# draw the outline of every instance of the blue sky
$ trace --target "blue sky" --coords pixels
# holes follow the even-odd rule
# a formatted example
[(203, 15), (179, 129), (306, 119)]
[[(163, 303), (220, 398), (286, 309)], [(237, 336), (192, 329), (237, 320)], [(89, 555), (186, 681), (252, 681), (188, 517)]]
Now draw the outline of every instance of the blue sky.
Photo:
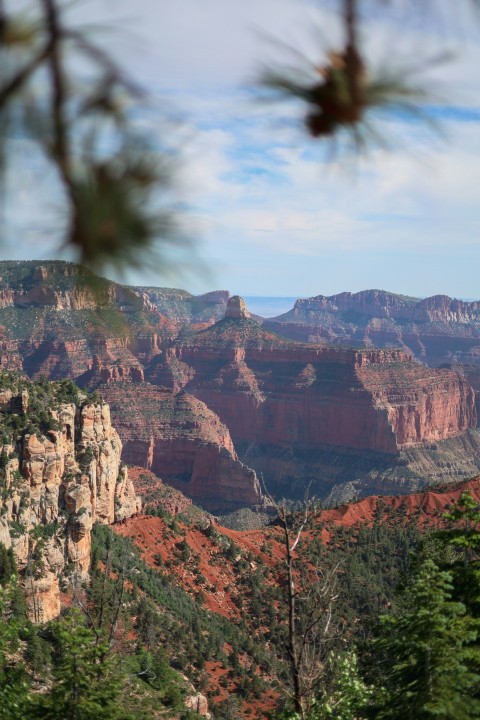
[[(209, 271), (166, 277), (158, 269), (129, 275), (128, 280), (140, 284), (176, 284), (197, 293), (219, 287), (244, 295), (306, 296), (375, 287), (417, 296), (444, 293), (459, 297), (480, 297), (480, 80), (476, 77), (480, 61), (480, 25), (465, 21), (453, 29), (446, 14), (437, 25), (428, 17), (415, 21), (410, 12), (389, 23), (370, 0), (363, 30), (371, 66), (382, 67), (387, 62), (414, 69), (446, 47), (452, 52), (452, 61), (435, 66), (414, 80), (431, 89), (436, 98), (435, 115), (441, 121), (442, 138), (420, 122), (395, 114), (376, 119), (377, 129), (390, 142), (391, 149), (373, 148), (367, 157), (354, 162), (305, 136), (298, 107), (256, 102), (249, 87), (261, 67), (292, 59), (282, 44), (295, 46), (316, 63), (328, 49), (338, 47), (339, 29), (334, 2), (289, 0), (86, 0), (74, 10), (76, 22), (99, 24), (99, 37), (151, 93), (150, 109), (139, 118), (148, 132), (163, 138), (165, 133), (181, 152), (179, 196), (187, 210), (185, 222)], [(27, 145), (17, 142), (6, 215), (8, 241), (4, 246), (4, 257), (56, 257), (61, 231), (61, 201), (54, 179)], [(276, 41), (265, 40), (265, 32)]]

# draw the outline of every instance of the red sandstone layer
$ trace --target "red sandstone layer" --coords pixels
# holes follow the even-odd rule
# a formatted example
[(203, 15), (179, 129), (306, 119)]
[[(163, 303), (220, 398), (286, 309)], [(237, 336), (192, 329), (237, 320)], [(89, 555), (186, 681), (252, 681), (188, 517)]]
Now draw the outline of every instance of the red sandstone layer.
[(204, 507), (213, 511), (238, 507), (263, 504), (259, 483), (254, 471), (239, 461), (228, 429), (206, 405), (192, 396), (184, 394), (175, 396), (170, 392), (147, 384), (137, 385), (125, 383), (117, 383), (100, 389), (103, 396), (111, 405), (112, 417), (123, 443), (123, 459), (129, 464), (140, 466), (152, 471), (166, 482), (192, 498), (200, 500)]
[(228, 427), (235, 441), (283, 445), (295, 443), (305, 446), (330, 445), (395, 454), (402, 448), (456, 436), (477, 425), (475, 395), (468, 382), (456, 372), (446, 369), (429, 369), (412, 360), (409, 354), (395, 350), (366, 350), (296, 347), (263, 348), (249, 347), (216, 347), (203, 342), (197, 346), (194, 339), (191, 345), (184, 343), (168, 351), (158, 363), (153, 381), (176, 391), (183, 387), (207, 404)]

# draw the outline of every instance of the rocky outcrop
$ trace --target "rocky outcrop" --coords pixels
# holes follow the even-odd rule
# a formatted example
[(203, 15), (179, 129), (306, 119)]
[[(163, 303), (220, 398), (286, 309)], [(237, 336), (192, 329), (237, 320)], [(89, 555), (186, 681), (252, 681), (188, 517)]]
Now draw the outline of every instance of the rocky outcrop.
[(101, 393), (110, 404), (115, 423), (123, 442), (123, 458), (129, 464), (146, 468), (160, 477), (167, 483), (213, 512), (240, 507), (263, 505), (263, 499), (258, 479), (254, 471), (239, 460), (228, 429), (215, 413), (195, 397), (183, 393), (179, 394), (147, 384), (141, 385), (117, 384), (100, 388)]
[(197, 692), (192, 688), (193, 690), (192, 694), (188, 694), (185, 699), (184, 702), (186, 709), (197, 714), (198, 715), (206, 718), (206, 720), (210, 720), (211, 715), (208, 709), (208, 701), (206, 697), (201, 693)]
[(246, 319), (250, 318), (250, 314), (247, 308), (245, 301), (239, 296), (232, 296), (228, 301), (224, 316), (225, 318), (242, 319)]
[(298, 300), (292, 310), (278, 317), (265, 320), (265, 328), (276, 332), (289, 339), (327, 344), (351, 344), (382, 347), (391, 346), (411, 351), (417, 358), (434, 367), (447, 362), (480, 364), (480, 302), (467, 302), (440, 295), (421, 300), (378, 290), (369, 290), (353, 294), (346, 292), (331, 296), (320, 296)]
[(1, 339), (3, 335), (0, 327), (0, 371), (22, 371), (22, 359), (19, 350), (18, 341), (7, 339)]
[[(29, 614), (34, 622), (45, 622), (58, 615), (60, 607), (59, 583), (82, 581), (88, 576), (91, 544), (91, 530), (94, 522), (113, 523), (135, 514), (140, 508), (133, 486), (120, 460), (122, 446), (117, 433), (111, 424), (109, 408), (104, 403), (92, 404), (85, 400), (65, 402), (62, 388), (51, 385), (46, 389), (9, 376), (9, 382), (13, 388), (2, 392), (1, 410), (5, 436), (0, 451), (4, 491), (0, 503), (0, 540), (7, 548), (12, 546), (24, 583)], [(46, 404), (38, 416), (34, 411), (43, 399)], [(5, 432), (12, 436), (6, 440)]]
[[(136, 491), (142, 499), (142, 506), (144, 511), (150, 508), (160, 508), (172, 516), (188, 511), (192, 505), (192, 500), (179, 491), (169, 485), (165, 484), (159, 477), (149, 470), (139, 467), (129, 466), (128, 474), (134, 484)], [(195, 511), (199, 511), (197, 507)]]

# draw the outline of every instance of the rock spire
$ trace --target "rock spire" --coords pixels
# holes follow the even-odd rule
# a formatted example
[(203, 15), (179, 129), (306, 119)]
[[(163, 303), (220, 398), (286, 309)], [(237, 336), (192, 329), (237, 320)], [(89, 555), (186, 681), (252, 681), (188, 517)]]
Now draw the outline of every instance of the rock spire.
[(236, 295), (229, 298), (226, 309), (225, 314), (225, 318), (240, 319), (246, 319), (250, 318), (250, 314), (247, 308), (245, 301), (240, 296)]

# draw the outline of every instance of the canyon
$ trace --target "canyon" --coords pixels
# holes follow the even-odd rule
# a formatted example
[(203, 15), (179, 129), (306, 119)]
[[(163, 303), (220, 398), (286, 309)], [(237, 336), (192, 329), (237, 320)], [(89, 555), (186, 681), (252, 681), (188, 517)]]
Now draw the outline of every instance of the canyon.
[[(274, 495), (301, 499), (306, 489), (332, 503), (372, 493), (409, 493), (432, 483), (447, 482), (475, 475), (480, 469), (480, 436), (477, 430), (480, 386), (475, 362), (433, 369), (418, 361), (404, 342), (398, 347), (373, 347), (373, 337), (361, 347), (339, 347), (335, 337), (329, 346), (321, 336), (314, 344), (280, 336), (276, 321), (251, 317), (242, 299), (221, 290), (196, 297), (184, 291), (159, 288), (130, 288), (102, 279), (70, 263), (33, 263), (0, 263), (0, 320), (3, 336), (0, 341), (0, 367), (23, 372), (33, 378), (71, 378), (83, 388), (97, 391), (111, 406), (112, 419), (123, 443), (122, 458), (127, 464), (143, 467), (214, 513), (264, 505), (261, 478)], [(334, 318), (334, 307), (345, 313), (375, 312), (384, 323), (407, 323), (410, 312), (417, 322), (448, 324), (455, 335), (457, 324), (476, 323), (476, 304), (421, 301), (374, 291), (297, 302), (294, 314), (301, 322), (321, 311)]]
[(411, 354), (398, 350), (329, 348), (289, 342), (266, 330), (250, 317), (241, 299), (231, 298), (225, 318), (202, 332), (177, 340), (158, 362), (155, 371), (155, 382), (175, 393), (190, 393), (209, 406), (228, 428), (240, 458), (264, 477), (272, 493), (301, 498), (308, 484), (315, 494), (324, 497), (349, 482), (349, 492), (370, 493), (410, 492), (427, 484), (471, 475), (476, 472), (479, 447), (475, 392), (466, 378), (451, 369), (430, 369), (413, 360)]

